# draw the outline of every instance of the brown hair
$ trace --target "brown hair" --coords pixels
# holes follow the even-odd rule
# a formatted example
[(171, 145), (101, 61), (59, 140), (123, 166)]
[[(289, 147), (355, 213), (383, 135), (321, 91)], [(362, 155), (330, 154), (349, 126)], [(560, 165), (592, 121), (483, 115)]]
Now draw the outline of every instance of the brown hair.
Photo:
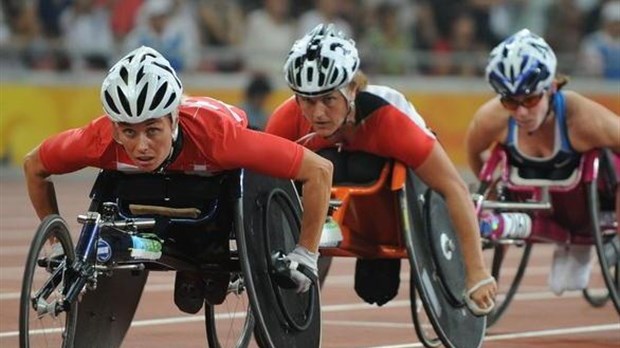
[(556, 74), (554, 81), (556, 83), (558, 92), (561, 88), (562, 88), (568, 83), (570, 79), (568, 75), (562, 74)]

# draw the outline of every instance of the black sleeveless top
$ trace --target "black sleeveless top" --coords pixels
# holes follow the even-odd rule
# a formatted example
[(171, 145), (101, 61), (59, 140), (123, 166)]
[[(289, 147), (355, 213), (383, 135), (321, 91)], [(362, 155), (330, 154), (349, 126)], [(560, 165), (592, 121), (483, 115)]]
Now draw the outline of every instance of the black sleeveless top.
[(566, 112), (565, 99), (563, 93), (558, 91), (552, 97), (551, 107), (554, 107), (555, 119), (555, 136), (554, 153), (552, 156), (544, 158), (538, 158), (526, 155), (521, 153), (518, 148), (517, 138), (518, 126), (512, 116), (509, 120), (508, 134), (505, 144), (508, 154), (508, 158), (509, 164), (517, 168), (519, 176), (525, 179), (534, 179), (563, 180), (568, 178), (579, 164), (581, 155), (573, 149), (570, 143), (566, 122)]

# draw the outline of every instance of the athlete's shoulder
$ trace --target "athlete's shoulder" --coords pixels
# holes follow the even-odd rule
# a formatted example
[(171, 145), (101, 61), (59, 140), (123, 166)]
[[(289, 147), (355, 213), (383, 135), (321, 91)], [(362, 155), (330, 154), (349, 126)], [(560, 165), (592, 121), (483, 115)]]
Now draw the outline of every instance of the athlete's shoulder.
[(360, 97), (367, 100), (367, 103), (374, 99), (372, 103), (378, 106), (390, 106), (408, 115), (417, 115), (417, 112), (412, 104), (402, 92), (388, 86), (376, 85), (368, 85)]
[(300, 113), (300, 109), (298, 104), (296, 101), (294, 96), (291, 96), (277, 107), (274, 111), (274, 115), (286, 114), (287, 115), (298, 113)]
[(184, 98), (179, 108), (179, 115), (181, 119), (185, 118), (199, 120), (203, 121), (208, 120), (216, 120), (220, 118), (242, 124), (247, 124), (247, 117), (244, 111), (240, 108), (226, 103), (220, 100), (208, 97), (192, 97), (194, 96)]
[(389, 102), (399, 101), (406, 100), (405, 95), (399, 91), (391, 87), (383, 85), (368, 85), (365, 89), (365, 91), (371, 94), (375, 95), (384, 99)]

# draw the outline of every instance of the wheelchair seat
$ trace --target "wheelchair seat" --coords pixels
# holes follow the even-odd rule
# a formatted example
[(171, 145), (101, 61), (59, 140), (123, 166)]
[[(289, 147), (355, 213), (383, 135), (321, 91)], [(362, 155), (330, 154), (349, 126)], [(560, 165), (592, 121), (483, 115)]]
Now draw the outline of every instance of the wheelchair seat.
[[(370, 154), (354, 153), (340, 153), (333, 151), (328, 155), (322, 155), (333, 160), (344, 159), (345, 164), (334, 163), (335, 173), (332, 194), (333, 219), (339, 224), (344, 240), (336, 247), (319, 248), (322, 256), (356, 257), (365, 261), (387, 261), (408, 259), (411, 265), (410, 290), (411, 307), (418, 336), (421, 341), (436, 346), (441, 341), (447, 347), (479, 347), (484, 336), (485, 318), (475, 316), (465, 308), (463, 298), (465, 283), (462, 259), (453, 227), (447, 216), (444, 198), (430, 190), (418, 179), (413, 171), (400, 162), (384, 159)], [(429, 339), (424, 332), (429, 329), (419, 321), (420, 310), (426, 313), (438, 338)], [(350, 171), (353, 158), (360, 163), (371, 163), (372, 165), (357, 165), (358, 171)], [(418, 306), (416, 291), (424, 306), (423, 310)], [(349, 170), (344, 176), (337, 172), (343, 168)], [(356, 292), (357, 288), (357, 268), (356, 264)], [(368, 298), (377, 295), (368, 293)], [(375, 302), (380, 305), (381, 297)], [(355, 180), (356, 176), (365, 180)]]

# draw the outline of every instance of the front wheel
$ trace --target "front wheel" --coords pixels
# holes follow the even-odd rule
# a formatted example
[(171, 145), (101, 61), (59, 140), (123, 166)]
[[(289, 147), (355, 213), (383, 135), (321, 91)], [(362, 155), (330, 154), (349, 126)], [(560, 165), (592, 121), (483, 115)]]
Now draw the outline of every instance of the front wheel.
[(46, 217), (40, 224), (32, 242), (24, 270), (20, 302), (19, 325), (19, 333), (20, 347), (24, 348), (35, 347), (72, 347), (77, 317), (77, 302), (70, 304), (66, 310), (62, 310), (64, 297), (63, 292), (66, 287), (65, 270), (75, 261), (75, 252), (66, 222), (58, 215), (53, 214)]
[(243, 348), (248, 347), (251, 339), (255, 324), (245, 286), (243, 276), (239, 274), (233, 276), (229, 284), (228, 293), (223, 303), (216, 305), (210, 305), (205, 300), (205, 322), (208, 345), (211, 348)]

